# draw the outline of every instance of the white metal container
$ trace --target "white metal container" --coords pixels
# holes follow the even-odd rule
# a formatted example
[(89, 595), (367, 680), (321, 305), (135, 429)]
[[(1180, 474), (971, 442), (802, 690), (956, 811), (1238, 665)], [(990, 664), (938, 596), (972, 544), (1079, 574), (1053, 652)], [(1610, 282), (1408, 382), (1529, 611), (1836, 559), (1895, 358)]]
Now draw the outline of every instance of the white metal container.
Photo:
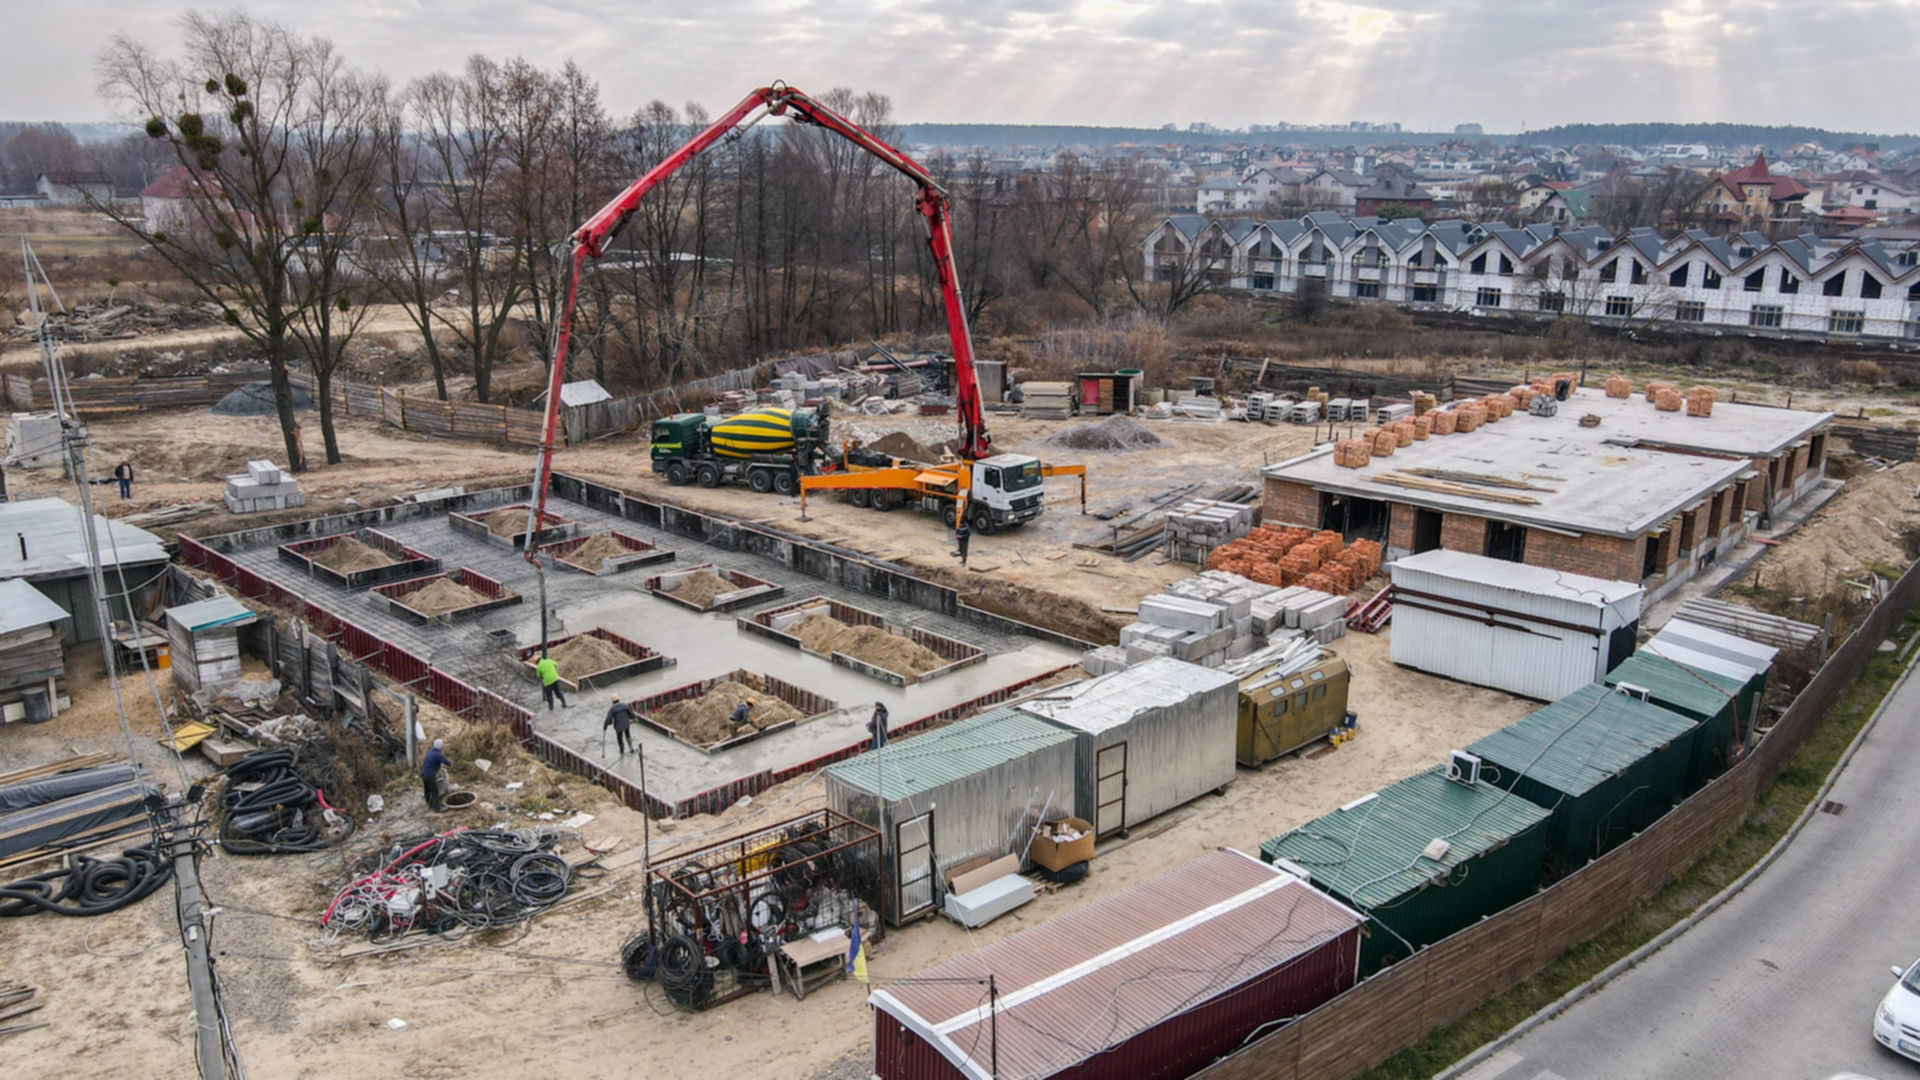
[(1633, 652), (1645, 592), (1638, 584), (1608, 580), (1445, 550), (1434, 550), (1390, 563), (1394, 605), (1390, 652), (1393, 662), (1433, 674), (1550, 702), (1599, 679)]

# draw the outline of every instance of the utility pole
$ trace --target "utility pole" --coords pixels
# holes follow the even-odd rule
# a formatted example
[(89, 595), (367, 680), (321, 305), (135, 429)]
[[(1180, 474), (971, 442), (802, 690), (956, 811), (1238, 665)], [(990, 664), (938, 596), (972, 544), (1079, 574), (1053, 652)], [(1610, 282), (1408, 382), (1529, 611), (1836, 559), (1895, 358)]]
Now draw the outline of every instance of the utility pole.
[(196, 1054), (201, 1080), (225, 1080), (226, 1070), (221, 1026), (214, 989), (208, 943), (209, 934), (198, 879), (194, 837), (185, 824), (175, 823), (171, 843), (174, 865), (178, 919), (187, 957), (188, 984), (193, 1000)]

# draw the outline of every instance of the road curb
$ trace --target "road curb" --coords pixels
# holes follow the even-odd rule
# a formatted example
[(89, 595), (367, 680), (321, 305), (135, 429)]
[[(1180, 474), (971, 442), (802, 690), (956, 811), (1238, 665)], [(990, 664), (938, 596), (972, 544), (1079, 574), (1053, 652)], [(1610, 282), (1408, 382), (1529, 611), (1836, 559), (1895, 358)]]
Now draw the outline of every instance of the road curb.
[(1432, 1076), (1432, 1080), (1460, 1080), (1465, 1074), (1534, 1030), (1571, 1008), (1673, 941), (1731, 900), (1777, 860), (1804, 828), (1904, 685), (1920, 670), (1919, 662), (1909, 663), (1826, 776), (1822, 785), (1782, 837), (1750, 868), (1683, 919), (1497, 1037)]

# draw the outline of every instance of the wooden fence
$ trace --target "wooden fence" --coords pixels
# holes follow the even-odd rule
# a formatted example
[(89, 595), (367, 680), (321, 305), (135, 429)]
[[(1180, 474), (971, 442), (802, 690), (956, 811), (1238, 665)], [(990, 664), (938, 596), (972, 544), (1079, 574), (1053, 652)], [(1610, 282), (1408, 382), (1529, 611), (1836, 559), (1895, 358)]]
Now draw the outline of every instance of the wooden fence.
[(1920, 600), (1920, 564), (1910, 567), (1852, 636), (1834, 653), (1749, 756), (1631, 840), (1531, 898), (1398, 962), (1324, 1005), (1195, 1074), (1195, 1080), (1348, 1080), (1533, 975), (1569, 948), (1592, 937), (1626, 915), (1638, 901), (1670, 883), (1743, 821), (1841, 692), (1858, 677), (1879, 646)]
[[(76, 411), (83, 416), (101, 416), (165, 408), (209, 406), (241, 386), (268, 378), (264, 370), (191, 376), (151, 378), (74, 378), (68, 384)], [(7, 404), (16, 412), (51, 408), (52, 402), (47, 380), (12, 372), (4, 376), (4, 392)]]

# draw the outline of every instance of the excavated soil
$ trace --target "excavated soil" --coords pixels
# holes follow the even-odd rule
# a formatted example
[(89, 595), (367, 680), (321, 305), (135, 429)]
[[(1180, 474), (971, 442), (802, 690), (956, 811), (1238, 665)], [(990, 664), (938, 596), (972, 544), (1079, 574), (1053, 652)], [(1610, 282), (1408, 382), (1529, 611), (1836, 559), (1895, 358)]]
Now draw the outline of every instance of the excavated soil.
[(866, 449), (893, 457), (928, 464), (940, 463), (943, 455), (940, 450), (925, 446), (905, 432), (896, 431), (867, 444)]
[(705, 606), (711, 603), (716, 597), (736, 590), (737, 586), (713, 573), (702, 570), (693, 573), (671, 592), (673, 596), (699, 606)]
[(561, 557), (567, 561), (576, 565), (597, 569), (603, 568), (605, 559), (631, 554), (611, 533), (595, 533), (582, 543)]
[(1086, 422), (1059, 431), (1044, 440), (1045, 444), (1080, 450), (1103, 451), (1132, 451), (1162, 446), (1164, 441), (1156, 434), (1131, 418), (1120, 415), (1112, 415), (1096, 422)]
[(840, 652), (914, 681), (927, 672), (946, 665), (948, 661), (933, 651), (907, 638), (889, 633), (881, 626), (851, 626), (824, 614), (811, 614), (799, 621), (789, 630), (810, 649), (824, 653)]
[[(709, 745), (750, 731), (801, 718), (802, 714), (798, 709), (769, 694), (737, 681), (727, 680), (716, 685), (700, 697), (668, 704), (653, 711), (651, 718), (675, 730), (683, 740), (700, 745)], [(748, 702), (750, 707), (749, 724), (735, 726), (727, 719), (735, 706), (742, 701)]]
[(343, 537), (314, 556), (312, 561), (345, 574), (375, 569), (395, 564), (398, 560), (381, 550), (368, 545), (354, 537)]
[(504, 537), (516, 535), (524, 531), (528, 517), (527, 510), (508, 508), (491, 512), (478, 518), (493, 534)]
[(590, 634), (581, 634), (553, 647), (549, 652), (563, 678), (573, 680), (631, 662), (633, 658), (609, 641)]
[(403, 605), (422, 614), (437, 615), (487, 602), (488, 598), (478, 592), (445, 577), (436, 579), (428, 584), (399, 598)]
[(1842, 580), (1859, 579), (1868, 568), (1893, 575), (1909, 563), (1905, 534), (1920, 527), (1920, 501), (1916, 501), (1916, 485), (1920, 485), (1920, 462), (1907, 462), (1885, 470), (1863, 473), (1847, 481), (1842, 491), (1758, 563), (1756, 580), (1769, 587), (1812, 596), (1834, 591)]

